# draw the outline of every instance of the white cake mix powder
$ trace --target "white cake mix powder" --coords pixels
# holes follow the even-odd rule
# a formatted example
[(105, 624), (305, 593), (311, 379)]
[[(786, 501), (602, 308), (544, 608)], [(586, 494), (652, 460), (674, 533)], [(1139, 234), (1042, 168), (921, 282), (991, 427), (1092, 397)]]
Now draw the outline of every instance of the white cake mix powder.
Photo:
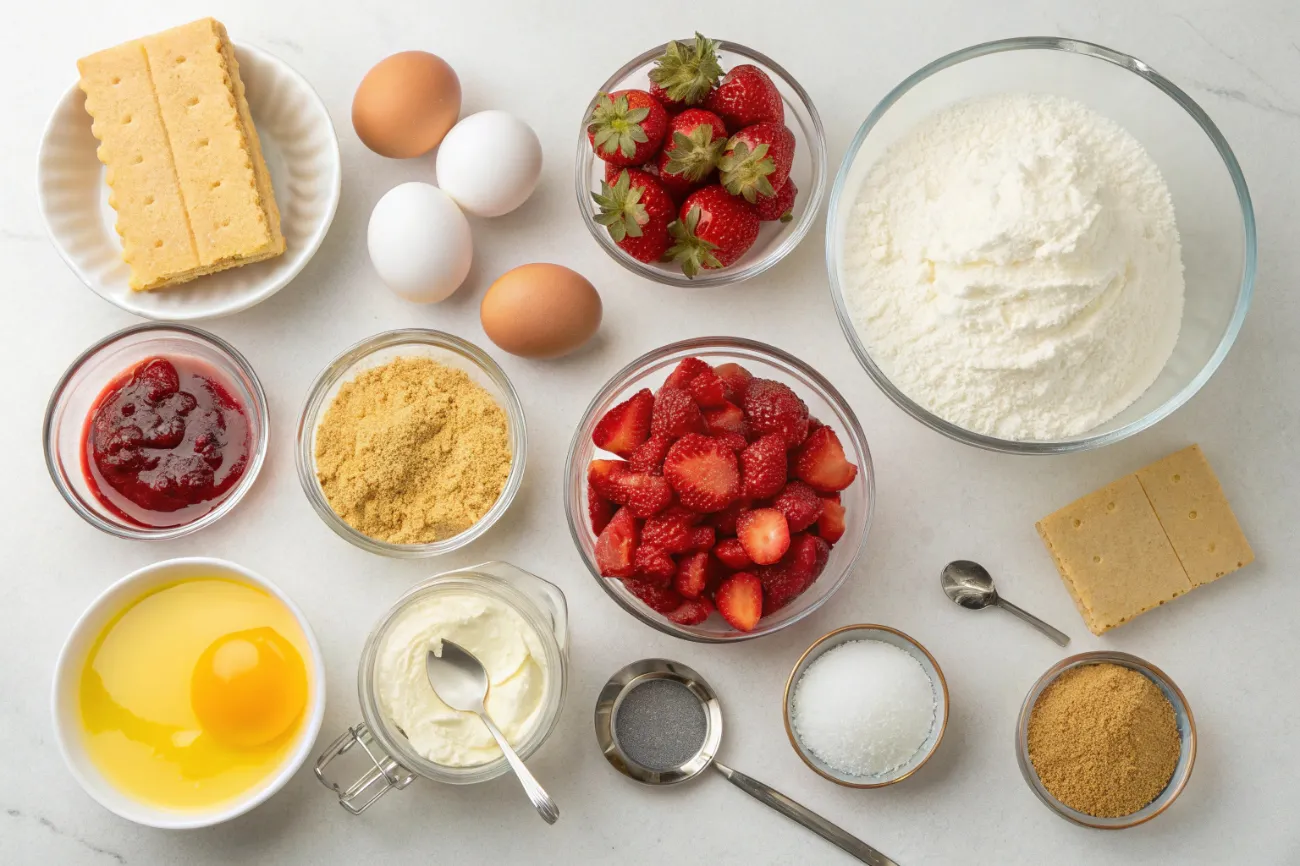
[(1112, 418), (1135, 401), (1157, 377), (1174, 348), (1180, 328), (1184, 288), (1180, 245), (1170, 194), (1154, 161), (1126, 130), (1074, 100), (1048, 95), (1013, 93), (955, 104), (917, 125), (871, 168), (852, 208), (845, 232), (845, 295), (854, 323), (876, 363), (899, 389), (934, 414), (974, 432), (1015, 440), (1055, 439), (1080, 434)]

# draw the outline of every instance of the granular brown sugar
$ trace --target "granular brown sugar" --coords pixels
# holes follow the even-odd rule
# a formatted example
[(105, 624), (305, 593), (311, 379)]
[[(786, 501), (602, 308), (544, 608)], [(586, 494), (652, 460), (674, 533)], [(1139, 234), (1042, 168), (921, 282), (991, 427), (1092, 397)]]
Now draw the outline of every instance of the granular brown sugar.
[(399, 357), (384, 365), (366, 370), (340, 388), (318, 427), (315, 450), (316, 472), (328, 504), (340, 518), (366, 536), (391, 543), (412, 544), (441, 541), (464, 531), (484, 516), (498, 499), (508, 478), (512, 461), (506, 413), (491, 395), (465, 372), (424, 357)]
[(1095, 817), (1124, 817), (1146, 806), (1162, 792), (1171, 779), (1179, 757), (1181, 743), (1173, 708), (1163, 693), (1150, 679), (1134, 669), (1111, 663), (1083, 665), (1066, 671), (1042, 692), (1032, 710), (1028, 728), (1028, 752), (1035, 770), (1046, 789), (1066, 806)]

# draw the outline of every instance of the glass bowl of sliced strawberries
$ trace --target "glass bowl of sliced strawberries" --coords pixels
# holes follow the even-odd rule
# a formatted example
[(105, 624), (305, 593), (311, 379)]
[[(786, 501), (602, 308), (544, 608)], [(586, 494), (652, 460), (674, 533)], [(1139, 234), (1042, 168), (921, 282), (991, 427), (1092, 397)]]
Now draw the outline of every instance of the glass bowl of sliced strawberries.
[(576, 545), (602, 588), (627, 611), (657, 630), (699, 642), (730, 642), (770, 634), (798, 621), (819, 608), (846, 580), (863, 549), (874, 505), (874, 472), (864, 433), (846, 401), (822, 375), (779, 348), (739, 338), (707, 337), (674, 343), (643, 356), (620, 371), (593, 399), (576, 431), (566, 466), (566, 515)]
[(773, 60), (742, 45), (706, 38), (697, 33), (693, 40), (668, 42), (633, 59), (605, 82), (587, 107), (577, 147), (576, 188), (580, 210), (591, 234), (614, 259), (633, 272), (664, 285), (713, 286), (738, 282), (765, 272), (792, 251), (811, 229), (823, 197), (827, 172), (823, 129), (816, 109), (805, 90)]

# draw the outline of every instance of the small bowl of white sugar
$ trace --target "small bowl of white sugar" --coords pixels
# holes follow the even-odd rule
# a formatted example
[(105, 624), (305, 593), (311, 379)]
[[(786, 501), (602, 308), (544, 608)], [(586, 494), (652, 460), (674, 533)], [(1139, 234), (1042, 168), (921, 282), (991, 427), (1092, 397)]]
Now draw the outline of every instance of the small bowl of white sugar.
[(942, 740), (948, 717), (948, 690), (941, 668), (927, 650), (910, 636), (884, 625), (862, 624), (843, 627), (823, 636), (806, 651), (794, 667), (785, 689), (784, 714), (786, 731), (796, 753), (814, 772), (840, 785), (857, 788), (877, 788), (907, 779), (931, 758)]

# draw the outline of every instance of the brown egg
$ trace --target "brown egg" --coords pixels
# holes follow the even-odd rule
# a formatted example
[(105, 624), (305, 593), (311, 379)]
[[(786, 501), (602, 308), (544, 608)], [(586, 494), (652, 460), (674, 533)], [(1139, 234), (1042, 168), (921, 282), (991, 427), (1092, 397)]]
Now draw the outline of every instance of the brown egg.
[(365, 145), (382, 156), (393, 158), (412, 158), (426, 153), (437, 146), (457, 121), (461, 105), (461, 87), (455, 71), (441, 57), (422, 51), (406, 51), (388, 57), (373, 67), (365, 76), (357, 89), (352, 106), (352, 120), (356, 133)]
[(553, 358), (574, 351), (594, 335), (602, 319), (602, 304), (598, 293), (591, 283), (578, 273), (559, 265), (544, 263), (533, 263), (517, 267), (500, 276), (490, 287), (481, 303), (481, 320), (485, 333), (500, 348), (512, 354), (533, 358)]

